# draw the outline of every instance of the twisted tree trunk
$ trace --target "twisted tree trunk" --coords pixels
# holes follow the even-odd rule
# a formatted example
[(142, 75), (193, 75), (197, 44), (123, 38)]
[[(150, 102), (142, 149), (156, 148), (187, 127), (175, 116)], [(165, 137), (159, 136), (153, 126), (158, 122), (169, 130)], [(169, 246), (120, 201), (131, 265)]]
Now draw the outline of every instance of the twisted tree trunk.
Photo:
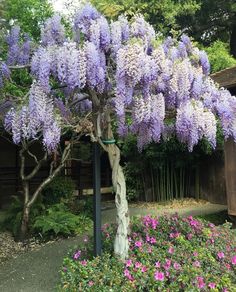
[(114, 244), (114, 253), (118, 255), (122, 259), (127, 258), (128, 254), (129, 245), (128, 238), (128, 231), (130, 219), (129, 218), (128, 203), (126, 197), (126, 184), (124, 175), (123, 170), (120, 164), (120, 150), (115, 144), (107, 145), (107, 150), (112, 171), (112, 181), (114, 189), (116, 194), (115, 198), (115, 202), (117, 210), (117, 222), (118, 226)]

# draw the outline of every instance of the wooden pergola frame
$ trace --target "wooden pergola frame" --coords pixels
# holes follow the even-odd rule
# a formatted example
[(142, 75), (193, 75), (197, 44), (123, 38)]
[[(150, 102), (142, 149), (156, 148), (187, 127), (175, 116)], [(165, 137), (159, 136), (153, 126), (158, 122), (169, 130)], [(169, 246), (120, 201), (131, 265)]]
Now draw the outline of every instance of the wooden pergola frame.
[(235, 88), (236, 86), (236, 66), (234, 66), (220, 71), (213, 74), (211, 74), (211, 78), (216, 82), (222, 87), (224, 87), (228, 89)]

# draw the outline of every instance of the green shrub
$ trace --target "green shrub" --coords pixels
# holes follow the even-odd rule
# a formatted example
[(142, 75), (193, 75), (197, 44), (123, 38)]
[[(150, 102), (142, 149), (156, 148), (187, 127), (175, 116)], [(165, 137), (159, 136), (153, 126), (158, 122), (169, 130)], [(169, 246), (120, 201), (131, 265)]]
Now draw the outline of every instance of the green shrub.
[(210, 47), (206, 48), (204, 48), (206, 51), (208, 55), (211, 66), (211, 70), (213, 74), (214, 73), (229, 67), (235, 66), (236, 64), (236, 59), (231, 56), (229, 52), (229, 49), (228, 44), (224, 43), (220, 41), (215, 41)]
[(42, 198), (44, 203), (48, 205), (51, 205), (59, 203), (62, 199), (65, 200), (69, 200), (72, 198), (74, 191), (76, 188), (72, 178), (62, 177), (58, 176), (60, 177), (55, 177), (55, 178), (42, 192)]
[[(236, 235), (235, 230), (231, 230), (229, 224), (218, 226), (203, 220), (198, 220), (190, 216), (186, 218), (181, 218), (177, 214), (170, 216), (153, 217), (149, 216), (135, 218), (131, 223), (131, 231), (129, 237), (130, 248), (129, 253), (129, 257), (124, 263), (112, 256), (113, 242), (116, 230), (116, 225), (112, 225), (106, 224), (103, 228), (103, 257), (93, 258), (86, 256), (85, 250), (79, 250), (64, 259), (63, 267), (61, 273), (61, 282), (59, 291), (134, 291), (210, 291), (236, 291)], [(88, 244), (87, 250), (91, 253), (91, 248)]]
[(35, 218), (35, 221), (33, 226), (36, 231), (40, 232), (43, 237), (54, 236), (60, 235), (65, 236), (73, 235), (84, 232), (90, 229), (92, 223), (91, 219), (84, 215), (76, 215), (72, 214), (69, 210), (64, 204), (60, 203), (61, 204), (56, 204), (50, 207), (46, 211), (46, 213)]
[[(18, 236), (21, 225), (22, 220), (23, 208), (23, 202), (19, 196), (12, 196), (12, 201), (9, 207), (4, 213), (4, 218), (1, 223), (1, 228), (2, 230), (6, 230), (11, 231), (15, 238), (16, 237)], [(35, 219), (38, 215), (42, 213), (42, 212), (45, 208), (40, 199), (31, 207), (30, 214), (29, 231), (32, 232), (33, 230), (33, 224)]]

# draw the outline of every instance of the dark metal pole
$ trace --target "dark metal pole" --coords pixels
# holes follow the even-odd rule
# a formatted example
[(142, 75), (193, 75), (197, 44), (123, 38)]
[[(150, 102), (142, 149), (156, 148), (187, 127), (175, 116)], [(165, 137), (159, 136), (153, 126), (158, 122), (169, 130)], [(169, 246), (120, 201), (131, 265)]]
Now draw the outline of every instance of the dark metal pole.
[(100, 154), (100, 147), (98, 143), (93, 143), (93, 184), (94, 204), (94, 256), (98, 256), (101, 255), (101, 175)]

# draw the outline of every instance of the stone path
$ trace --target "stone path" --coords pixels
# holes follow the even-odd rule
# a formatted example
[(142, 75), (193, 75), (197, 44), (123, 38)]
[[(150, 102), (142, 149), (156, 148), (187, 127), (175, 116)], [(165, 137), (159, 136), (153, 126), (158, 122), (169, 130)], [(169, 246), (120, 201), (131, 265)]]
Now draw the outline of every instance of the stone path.
[[(16, 258), (10, 260), (0, 267), (0, 292), (45, 292), (56, 291), (56, 286), (59, 280), (59, 272), (63, 259), (71, 248), (73, 251), (82, 239), (82, 237), (77, 237), (63, 240), (49, 244), (37, 250), (28, 252), (27, 254), (21, 254)], [(177, 212), (183, 215), (199, 215), (215, 213), (226, 209), (227, 207), (223, 205), (209, 204), (202, 206), (197, 206), (178, 209), (171, 209), (165, 208), (156, 210), (139, 207), (131, 207), (130, 210), (131, 215), (138, 215), (155, 214), (160, 215), (164, 213), (173, 213)], [(103, 223), (114, 221), (116, 213), (113, 205), (110, 205), (108, 209), (102, 211), (102, 219)]]

